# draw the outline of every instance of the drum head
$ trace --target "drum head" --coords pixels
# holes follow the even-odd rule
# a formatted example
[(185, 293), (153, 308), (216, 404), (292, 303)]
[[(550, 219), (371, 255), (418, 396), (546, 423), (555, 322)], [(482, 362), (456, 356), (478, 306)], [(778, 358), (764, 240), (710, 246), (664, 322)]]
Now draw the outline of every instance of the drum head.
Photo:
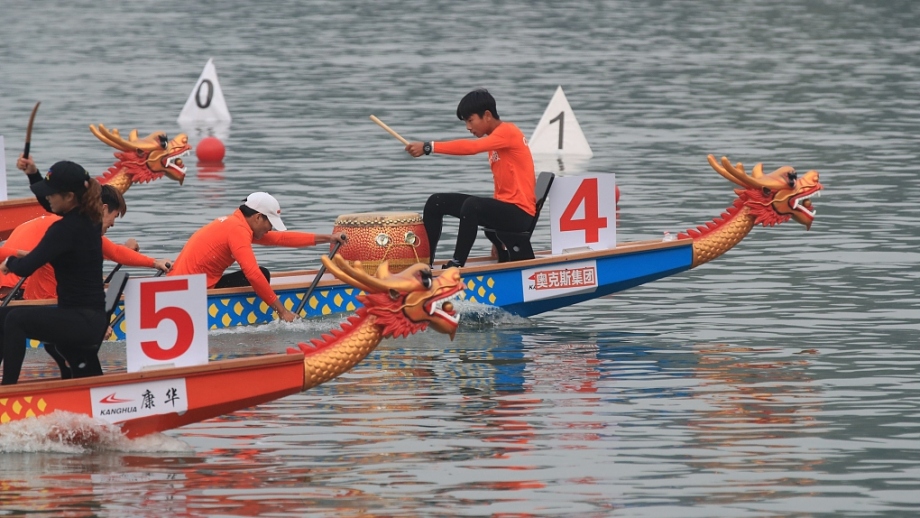
[(374, 212), (370, 213), (361, 213), (341, 215), (336, 218), (335, 225), (364, 227), (382, 225), (389, 226), (422, 223), (422, 218), (418, 213), (406, 212)]

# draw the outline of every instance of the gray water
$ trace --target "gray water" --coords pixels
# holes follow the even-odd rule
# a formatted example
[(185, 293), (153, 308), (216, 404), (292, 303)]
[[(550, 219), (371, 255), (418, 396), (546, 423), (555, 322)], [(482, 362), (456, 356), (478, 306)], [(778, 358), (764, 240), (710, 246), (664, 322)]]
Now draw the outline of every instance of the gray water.
[[(0, 124), (12, 198), (29, 194), (25, 180), (14, 168), (32, 104), (41, 101), (31, 149), (42, 166), (70, 158), (101, 174), (112, 162), (112, 151), (89, 134), (88, 123), (147, 133), (181, 131), (175, 120), (208, 57), (213, 57), (232, 116), (224, 172), (204, 174), (192, 164), (184, 186), (163, 180), (128, 191), (129, 214), (110, 233), (115, 240), (137, 237), (146, 253), (174, 257), (193, 230), (233, 209), (252, 190), (266, 190), (279, 196), (288, 228), (328, 233), (338, 213), (421, 209), (429, 192), (448, 190), (490, 194), (491, 178), (485, 157), (407, 157), (400, 144), (367, 119), (373, 113), (410, 139), (449, 139), (469, 136), (453, 113), (461, 95), (482, 85), (494, 92), (500, 115), (530, 135), (558, 84), (563, 87), (595, 155), (588, 163), (566, 165), (565, 173), (614, 172), (622, 192), (618, 240), (651, 239), (706, 222), (732, 203), (732, 186), (707, 166), (706, 153), (773, 169), (782, 165), (819, 170), (825, 188), (811, 232), (793, 222), (755, 231), (732, 252), (698, 269), (609, 297), (524, 320), (490, 313), (468, 315), (454, 342), (434, 332), (385, 342), (350, 374), (306, 393), (162, 435), (155, 442), (68, 450), (0, 430), (0, 512), (75, 516), (532, 515), (595, 516), (911, 516), (920, 505), (920, 382), (918, 268), (917, 152), (920, 72), (920, 4), (906, 1), (740, 1), (422, 2), (407, 1), (221, 2), (34, 2), (1, 0), (0, 13)], [(219, 356), (276, 352), (337, 325), (333, 319), (213, 333), (210, 350)], [(260, 249), (258, 259), (275, 271), (315, 266), (322, 248), (308, 250)], [(108, 344), (102, 361), (112, 368), (124, 363), (118, 344)], [(51, 368), (42, 352), (32, 351), (26, 373)], [(543, 223), (535, 240), (549, 247), (548, 223)]]

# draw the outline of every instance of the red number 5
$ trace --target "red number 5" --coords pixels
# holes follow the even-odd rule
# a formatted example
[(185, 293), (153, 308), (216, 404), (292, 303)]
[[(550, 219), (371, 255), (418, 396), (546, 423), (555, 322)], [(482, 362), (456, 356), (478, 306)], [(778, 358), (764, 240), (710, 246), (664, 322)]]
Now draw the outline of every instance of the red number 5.
[[(584, 230), (586, 243), (595, 243), (599, 241), (599, 230), (607, 227), (607, 217), (599, 217), (598, 196), (598, 182), (596, 178), (587, 178), (580, 184), (573, 197), (560, 218), (560, 231), (571, 231)], [(584, 204), (584, 219), (574, 219), (575, 212), (583, 202)]]
[(156, 341), (141, 341), (141, 348), (150, 359), (165, 361), (179, 357), (187, 351), (192, 343), (194, 336), (194, 325), (190, 314), (182, 308), (173, 306), (167, 306), (156, 310), (156, 297), (159, 292), (188, 291), (188, 279), (177, 279), (172, 281), (150, 282), (140, 284), (140, 329), (156, 329), (163, 320), (170, 320), (175, 323), (177, 330), (176, 342), (172, 346), (164, 348)]

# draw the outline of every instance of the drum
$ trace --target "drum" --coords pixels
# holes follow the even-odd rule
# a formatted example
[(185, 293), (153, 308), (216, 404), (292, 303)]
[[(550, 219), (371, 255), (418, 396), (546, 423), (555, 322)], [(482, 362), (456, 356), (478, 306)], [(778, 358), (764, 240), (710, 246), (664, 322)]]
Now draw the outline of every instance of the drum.
[(416, 263), (428, 264), (430, 259), (429, 243), (421, 216), (416, 213), (379, 212), (381, 213), (364, 213), (340, 215), (336, 220), (333, 233), (344, 232), (348, 239), (340, 248), (338, 254), (351, 263), (360, 260), (365, 271), (370, 274), (374, 274), (377, 268), (384, 260), (389, 261), (390, 272), (399, 272)]

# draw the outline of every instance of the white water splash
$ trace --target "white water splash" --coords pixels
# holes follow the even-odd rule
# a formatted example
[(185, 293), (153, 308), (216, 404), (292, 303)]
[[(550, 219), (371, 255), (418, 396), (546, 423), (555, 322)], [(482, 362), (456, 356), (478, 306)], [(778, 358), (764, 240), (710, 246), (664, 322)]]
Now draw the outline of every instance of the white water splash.
[(21, 452), (49, 452), (78, 454), (90, 451), (153, 452), (192, 452), (192, 447), (186, 443), (163, 434), (157, 433), (133, 439), (126, 438), (118, 426), (83, 415), (69, 412), (57, 411), (47, 415), (8, 423), (0, 426), (0, 452), (6, 453)]
[(322, 333), (337, 327), (354, 313), (348, 313), (348, 314), (308, 319), (298, 319), (289, 323), (282, 320), (274, 320), (268, 323), (258, 325), (240, 326), (216, 329), (209, 330), (209, 335), (216, 336), (230, 334), (276, 334), (279, 332), (286, 332), (301, 331), (311, 333)]
[(451, 300), (454, 306), (455, 311), (460, 315), (460, 324), (461, 328), (470, 328), (475, 329), (487, 327), (493, 327), (516, 326), (528, 322), (526, 318), (511, 314), (498, 307), (455, 298)]

